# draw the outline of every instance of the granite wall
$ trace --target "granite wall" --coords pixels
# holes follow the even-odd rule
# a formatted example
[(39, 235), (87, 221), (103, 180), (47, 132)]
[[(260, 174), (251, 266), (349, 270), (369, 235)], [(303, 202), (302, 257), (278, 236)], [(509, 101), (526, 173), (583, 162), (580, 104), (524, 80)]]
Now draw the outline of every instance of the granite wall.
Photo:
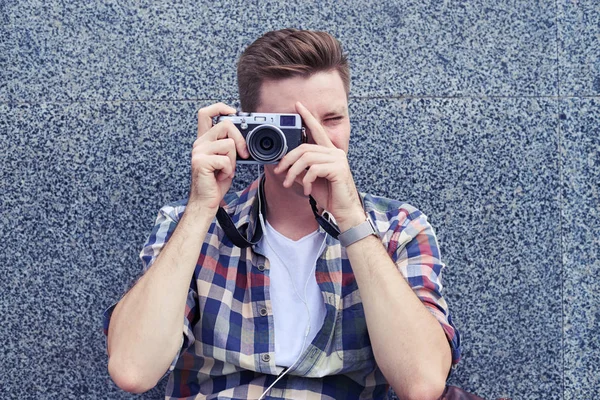
[[(489, 399), (590, 399), (600, 397), (599, 271), (600, 263), (600, 4), (596, 0), (346, 1), (165, 1), (1, 0), (0, 15), (0, 397), (13, 399), (125, 399), (136, 397), (120, 391), (107, 376), (101, 313), (121, 294), (141, 269), (137, 256), (161, 204), (186, 196), (189, 179), (189, 150), (195, 136), (195, 110), (218, 100), (236, 104), (235, 60), (246, 45), (267, 30), (288, 26), (329, 30), (345, 44), (353, 67), (351, 163), (360, 189), (408, 201), (423, 210), (437, 229), (448, 268), (445, 274), (446, 295), (463, 338), (463, 360), (449, 382)], [(241, 168), (234, 184), (239, 189), (255, 176), (254, 168)], [(138, 398), (161, 398), (161, 386)]]

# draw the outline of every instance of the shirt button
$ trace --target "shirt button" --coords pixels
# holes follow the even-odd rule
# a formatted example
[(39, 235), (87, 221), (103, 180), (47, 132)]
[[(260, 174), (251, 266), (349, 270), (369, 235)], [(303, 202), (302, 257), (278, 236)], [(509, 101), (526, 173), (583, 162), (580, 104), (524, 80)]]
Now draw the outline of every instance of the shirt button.
[(266, 308), (261, 308), (259, 311), (260, 315), (264, 317), (265, 316), (267, 316), (268, 312)]
[(270, 355), (265, 353), (265, 354), (261, 355), (263, 356), (261, 357), (263, 362), (268, 362), (266, 363), (270, 362)]
[(258, 270), (262, 272), (263, 271), (265, 270), (265, 265), (263, 264), (259, 264), (257, 267)]

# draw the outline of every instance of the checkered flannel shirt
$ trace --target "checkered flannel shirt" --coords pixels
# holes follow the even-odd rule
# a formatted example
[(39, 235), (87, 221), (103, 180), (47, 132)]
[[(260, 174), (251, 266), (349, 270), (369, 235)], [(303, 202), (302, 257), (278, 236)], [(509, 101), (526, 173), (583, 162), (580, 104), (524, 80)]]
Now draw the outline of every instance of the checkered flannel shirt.
[[(233, 245), (215, 219), (205, 238), (189, 290), (183, 324), (182, 346), (169, 369), (166, 399), (257, 399), (284, 369), (275, 364), (274, 322), (270, 297), (269, 261), (252, 247), (242, 249)], [(267, 399), (386, 399), (389, 387), (374, 359), (359, 291), (346, 252), (337, 239), (327, 235), (325, 249), (316, 263), (316, 280), (322, 292), (326, 313), (323, 325), (294, 368), (272, 388)], [(440, 323), (450, 344), (453, 365), (460, 359), (460, 343), (459, 334), (452, 322), (446, 302), (442, 296), (441, 274), (444, 267), (434, 232), (424, 215), (414, 207), (385, 198), (361, 194), (365, 210), (379, 231), (381, 239), (390, 256), (423, 304)], [(151, 234), (140, 255), (145, 271), (150, 267), (174, 231), (186, 207), (183, 201), (162, 207)], [(227, 195), (222, 203), (237, 227), (250, 238), (257, 223), (251, 210), (258, 205), (258, 179), (243, 191)], [(114, 305), (105, 312), (104, 330), (106, 334)]]

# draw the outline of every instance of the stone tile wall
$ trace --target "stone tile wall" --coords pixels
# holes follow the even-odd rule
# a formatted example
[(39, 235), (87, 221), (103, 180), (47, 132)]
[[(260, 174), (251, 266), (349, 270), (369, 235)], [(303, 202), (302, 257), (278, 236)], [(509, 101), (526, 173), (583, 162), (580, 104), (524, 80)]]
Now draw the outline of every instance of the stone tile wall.
[[(343, 42), (352, 63), (351, 113), (353, 126), (350, 159), (359, 189), (404, 200), (424, 210), (437, 230), (446, 264), (445, 293), (463, 340), (463, 360), (449, 382), (489, 399), (587, 399), (599, 397), (600, 331), (600, 193), (600, 4), (594, 0), (432, 1), (235, 1), (197, 2), (6, 0), (0, 3), (0, 233), (0, 390), (3, 398), (47, 398), (124, 399), (136, 397), (119, 391), (107, 375), (101, 312), (120, 296), (141, 270), (137, 255), (161, 205), (186, 196), (189, 179), (189, 152), (195, 136), (195, 110), (218, 100), (237, 105), (235, 62), (243, 48), (265, 31), (289, 26), (328, 30)], [(233, 187), (238, 190), (256, 176), (255, 168), (241, 167)], [(137, 398), (162, 399), (164, 384)]]

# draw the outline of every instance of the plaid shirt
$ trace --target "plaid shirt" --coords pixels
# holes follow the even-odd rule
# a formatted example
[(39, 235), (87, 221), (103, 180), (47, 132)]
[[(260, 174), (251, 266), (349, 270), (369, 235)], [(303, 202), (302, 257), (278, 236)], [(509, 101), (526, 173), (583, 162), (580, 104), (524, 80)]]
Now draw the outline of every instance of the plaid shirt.
[[(269, 260), (255, 251), (257, 246), (242, 249), (234, 246), (215, 220), (211, 225), (202, 246), (187, 298), (181, 350), (172, 363), (166, 393), (166, 399), (257, 399), (284, 369), (275, 364), (274, 324), (270, 297)], [(323, 325), (294, 368), (271, 389), (266, 399), (386, 399), (389, 386), (374, 359), (359, 291), (346, 252), (337, 239), (327, 235), (325, 249), (317, 261), (315, 277), (325, 301), (326, 313)], [(365, 210), (377, 228), (388, 253), (424, 305), (439, 321), (451, 345), (453, 365), (460, 359), (460, 342), (458, 332), (453, 325), (442, 292), (441, 273), (444, 266), (441, 260), (436, 237), (425, 216), (412, 206), (384, 198), (361, 194)], [(185, 210), (185, 201), (161, 208), (155, 226), (140, 255), (146, 272), (174, 231)], [(251, 209), (258, 206), (258, 179), (242, 192), (228, 194), (222, 203), (239, 230), (251, 237), (257, 222)], [(104, 330), (106, 334), (113, 306), (105, 314)]]

